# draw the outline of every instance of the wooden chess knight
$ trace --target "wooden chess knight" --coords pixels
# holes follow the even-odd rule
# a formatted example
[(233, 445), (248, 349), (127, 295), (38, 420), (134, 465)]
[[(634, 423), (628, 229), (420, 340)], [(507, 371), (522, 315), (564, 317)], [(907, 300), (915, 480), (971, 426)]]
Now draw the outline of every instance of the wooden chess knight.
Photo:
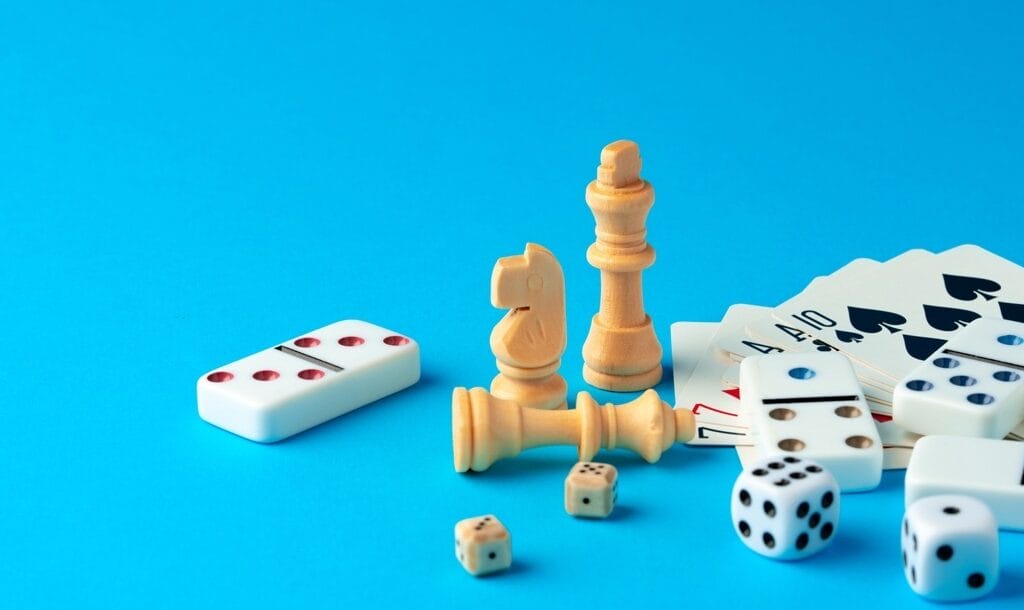
[(510, 310), (494, 328), (490, 338), (490, 345), (500, 373), (492, 380), (491, 393), (498, 398), (512, 401), (522, 406), (543, 409), (566, 409), (567, 383), (557, 372), (566, 346), (566, 314), (564, 281), (561, 267), (550, 251), (536, 244), (527, 243), (524, 254), (501, 258), (496, 263), (492, 274), (491, 291), (492, 305)]
[(596, 180), (588, 184), (585, 200), (595, 216), (597, 241), (587, 250), (587, 261), (601, 271), (601, 295), (599, 312), (595, 315), (583, 349), (583, 377), (592, 386), (613, 391), (633, 391), (647, 389), (657, 384), (662, 376), (661, 358), (662, 350), (654, 331), (652, 321), (644, 310), (641, 277), (642, 271), (653, 264), (656, 254), (646, 241), (646, 219), (654, 200), (653, 186), (640, 178), (641, 160), (638, 147), (634, 142), (623, 140), (608, 144), (602, 151)]

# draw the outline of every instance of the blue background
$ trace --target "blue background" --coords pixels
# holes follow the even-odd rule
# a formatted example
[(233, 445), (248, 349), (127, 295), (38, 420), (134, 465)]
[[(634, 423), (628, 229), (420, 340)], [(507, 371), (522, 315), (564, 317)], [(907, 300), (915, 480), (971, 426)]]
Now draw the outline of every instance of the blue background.
[[(0, 304), (5, 328), (0, 407), (0, 595), (10, 607), (421, 606), (698, 607), (706, 602), (794, 608), (924, 607), (903, 581), (897, 532), (902, 509), (902, 472), (887, 473), (878, 492), (844, 497), (839, 537), (826, 553), (799, 564), (773, 563), (747, 551), (731, 533), (727, 498), (739, 465), (731, 449), (673, 448), (653, 467), (626, 453), (603, 454), (621, 469), (620, 508), (608, 522), (577, 521), (562, 513), (562, 481), (575, 453), (569, 447), (537, 450), (475, 476), (456, 475), (450, 461), (450, 391), (456, 385), (487, 385), (495, 372), (487, 336), (502, 313), (488, 305), (492, 262), (538, 241), (559, 256), (567, 279), (569, 342), (562, 369), (573, 393), (583, 389), (580, 349), (599, 296), (598, 273), (584, 261), (594, 224), (582, 197), (603, 145), (620, 137), (638, 140), (658, 196), (648, 230), (659, 260), (645, 275), (646, 303), (666, 352), (673, 320), (717, 320), (732, 302), (774, 305), (857, 256), (885, 259), (914, 246), (938, 250), (970, 241), (1024, 263), (1020, 226), (1024, 159), (1023, 14), (1019, 4), (861, 2), (841, 9), (776, 2), (716, 3), (715, 9), (586, 2), (557, 7), (520, 1), (502, 10), (472, 2), (365, 5), (359, 3), (175, 2), (89, 6), (4, 3), (0, 20)], [(214, 428), (196, 417), (194, 382), (202, 373), (282, 340), (344, 318), (365, 318), (414, 337), (422, 346), (424, 379), (412, 389), (275, 446), (257, 445)], [(498, 513), (512, 531), (516, 567), (500, 577), (474, 580), (452, 557), (452, 526), (460, 517)], [(986, 605), (1018, 608), (1024, 598), (1024, 535), (1003, 533), (1003, 580)], [(671, 402), (671, 375), (656, 389)], [(598, 392), (599, 399), (619, 402), (633, 397)]]

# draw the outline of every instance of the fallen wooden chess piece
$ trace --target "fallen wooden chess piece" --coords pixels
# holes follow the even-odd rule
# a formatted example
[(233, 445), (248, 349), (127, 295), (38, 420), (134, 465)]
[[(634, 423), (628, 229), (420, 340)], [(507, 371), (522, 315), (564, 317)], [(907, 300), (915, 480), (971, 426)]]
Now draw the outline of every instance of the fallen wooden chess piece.
[(456, 472), (483, 471), (500, 459), (517, 455), (526, 448), (554, 445), (577, 445), (579, 461), (589, 461), (601, 449), (624, 448), (635, 452), (650, 463), (657, 462), (665, 450), (676, 442), (686, 442), (694, 436), (695, 426), (691, 411), (673, 409), (652, 390), (648, 390), (635, 400), (620, 406), (609, 404), (600, 406), (588, 392), (579, 392), (574, 410), (550, 411), (525, 408), (514, 402), (494, 397), (483, 388), (455, 388), (452, 400), (452, 419), (454, 462)]

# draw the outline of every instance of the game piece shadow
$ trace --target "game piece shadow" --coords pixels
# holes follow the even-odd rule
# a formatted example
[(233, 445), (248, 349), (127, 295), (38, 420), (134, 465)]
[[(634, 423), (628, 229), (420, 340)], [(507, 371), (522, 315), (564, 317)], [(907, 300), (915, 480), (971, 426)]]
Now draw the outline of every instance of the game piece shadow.
[(1014, 568), (1006, 569), (1005, 566), (1000, 569), (999, 581), (994, 589), (986, 599), (1016, 599), (1024, 597), (1024, 573)]

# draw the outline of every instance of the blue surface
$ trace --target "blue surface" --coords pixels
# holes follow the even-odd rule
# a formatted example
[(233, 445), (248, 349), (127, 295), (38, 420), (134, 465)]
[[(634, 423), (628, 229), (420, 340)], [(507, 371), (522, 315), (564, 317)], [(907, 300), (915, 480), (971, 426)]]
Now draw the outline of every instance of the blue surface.
[[(577, 522), (561, 512), (562, 480), (574, 454), (569, 448), (537, 450), (476, 476), (455, 475), (451, 466), (449, 395), (455, 385), (486, 385), (495, 371), (486, 338), (501, 313), (488, 305), (489, 275), (495, 258), (519, 252), (528, 240), (549, 246), (561, 260), (568, 284), (569, 347), (562, 366), (573, 393), (582, 389), (580, 349), (598, 299), (598, 274), (584, 261), (594, 224), (582, 197), (604, 143), (625, 137), (639, 141), (657, 194), (648, 233), (659, 260), (645, 276), (646, 303), (666, 348), (673, 320), (717, 320), (732, 302), (772, 305), (857, 256), (884, 259), (914, 246), (938, 250), (970, 241), (1024, 263), (1019, 218), (1024, 195), (1024, 43), (1020, 5), (866, 2), (835, 10), (780, 2), (720, 3), (714, 8), (626, 8), (613, 2), (562, 8), (522, 3), (503, 13), (470, 2), (441, 6), (424, 2), (376, 8), (333, 4), (165, 2), (148, 6), (4, 6), (0, 29), (0, 304), (6, 328), (0, 394), (0, 596), (8, 607), (488, 607), (698, 607), (707, 603), (796, 608), (926, 607), (904, 583), (897, 549), (903, 473), (888, 473), (876, 493), (845, 496), (839, 535), (828, 553), (799, 564), (774, 563), (748, 552), (730, 531), (727, 496), (738, 467), (732, 450), (674, 448), (654, 467), (622, 452), (604, 455), (621, 469), (621, 507), (609, 522)], [(336, 319), (364, 318), (408, 334), (422, 343), (424, 379), (414, 388), (276, 446), (256, 445), (205, 424), (195, 414), (194, 379), (210, 369)], [(473, 580), (452, 557), (453, 522), (483, 512), (496, 512), (512, 530), (516, 568), (501, 577)], [(1003, 581), (983, 605), (1018, 609), (1024, 598), (1024, 535), (1003, 534)], [(671, 401), (670, 379), (657, 388)]]

